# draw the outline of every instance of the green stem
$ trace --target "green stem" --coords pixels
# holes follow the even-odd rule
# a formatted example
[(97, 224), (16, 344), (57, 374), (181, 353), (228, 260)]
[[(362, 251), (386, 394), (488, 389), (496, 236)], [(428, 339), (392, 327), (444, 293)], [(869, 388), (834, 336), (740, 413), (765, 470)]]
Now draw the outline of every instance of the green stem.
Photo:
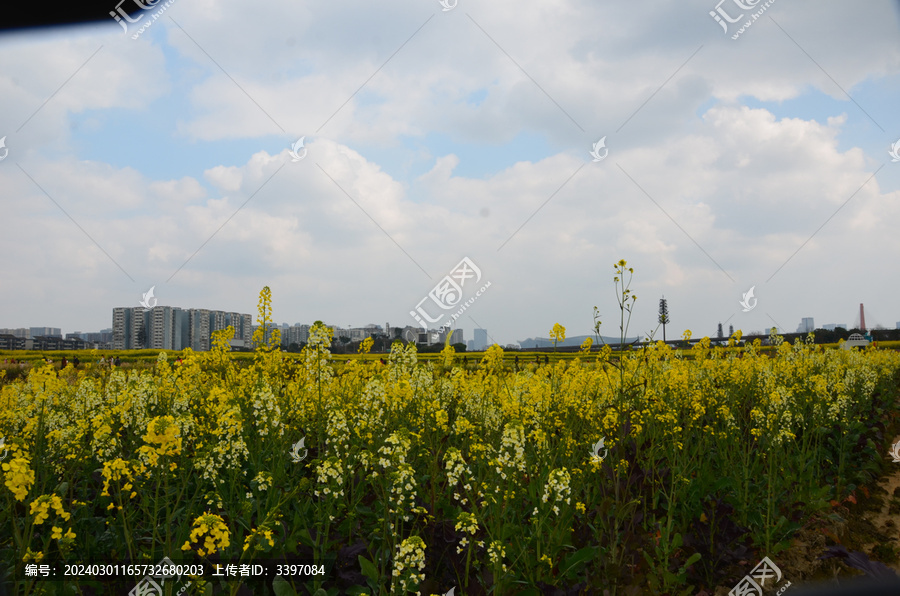
[(766, 523), (766, 551), (767, 553), (771, 552), (772, 521), (774, 504), (773, 499), (773, 477), (774, 457), (772, 453), (767, 454), (769, 462), (768, 461), (767, 496)]

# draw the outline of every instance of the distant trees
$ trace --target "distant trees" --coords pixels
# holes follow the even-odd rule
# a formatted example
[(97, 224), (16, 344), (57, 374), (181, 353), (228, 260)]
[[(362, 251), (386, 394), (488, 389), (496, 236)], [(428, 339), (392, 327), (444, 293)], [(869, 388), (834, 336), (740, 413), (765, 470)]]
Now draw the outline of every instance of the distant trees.
[(842, 339), (846, 340), (849, 337), (850, 333), (846, 328), (838, 327), (833, 330), (819, 329), (814, 330), (814, 339), (815, 343), (836, 343)]

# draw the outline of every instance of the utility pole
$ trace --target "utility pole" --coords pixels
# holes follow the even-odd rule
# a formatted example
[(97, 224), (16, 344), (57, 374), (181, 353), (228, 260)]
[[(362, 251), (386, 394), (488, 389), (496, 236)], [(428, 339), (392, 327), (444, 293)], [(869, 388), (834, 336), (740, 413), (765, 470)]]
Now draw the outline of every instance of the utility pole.
[(664, 296), (660, 299), (659, 308), (659, 317), (658, 321), (663, 327), (663, 338), (664, 344), (666, 341), (666, 329), (665, 331), (666, 324), (670, 322), (668, 313), (667, 302)]

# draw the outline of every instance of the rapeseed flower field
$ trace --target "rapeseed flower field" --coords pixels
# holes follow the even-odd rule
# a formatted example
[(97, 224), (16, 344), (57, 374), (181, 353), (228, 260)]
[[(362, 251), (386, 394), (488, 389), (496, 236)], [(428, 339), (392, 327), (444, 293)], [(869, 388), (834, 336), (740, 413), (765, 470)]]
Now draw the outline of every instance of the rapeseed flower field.
[[(330, 329), (317, 322), (299, 361), (276, 349), (278, 337), (260, 338), (253, 362), (240, 368), (229, 356), (227, 341), (234, 331), (217, 332), (211, 352), (184, 351), (181, 364), (161, 353), (152, 370), (136, 371), (35, 367), (26, 378), (4, 384), (0, 393), (0, 435), (5, 441), (0, 502), (0, 563), (9, 594), (124, 594), (135, 584), (74, 581), (36, 581), (23, 573), (28, 562), (158, 562), (294, 560), (327, 564), (327, 574), (307, 580), (275, 581), (276, 594), (468, 594), (541, 594), (551, 586), (593, 593), (636, 586), (642, 593), (679, 594), (738, 580), (730, 566), (742, 558), (778, 557), (803, 519), (874, 479), (882, 469), (885, 413), (896, 408), (900, 355), (887, 350), (825, 350), (808, 342), (781, 343), (773, 356), (762, 354), (758, 345), (716, 347), (705, 337), (687, 357), (660, 342), (636, 352), (616, 353), (607, 346), (549, 366), (505, 367), (501, 347), (490, 347), (474, 370), (464, 368), (449, 345), (439, 360), (419, 363), (415, 346), (395, 343), (386, 362), (358, 360), (329, 365)], [(192, 594), (237, 593), (239, 582), (194, 577)], [(271, 293), (261, 295), (260, 320), (271, 321)], [(622, 291), (623, 316), (635, 301)]]

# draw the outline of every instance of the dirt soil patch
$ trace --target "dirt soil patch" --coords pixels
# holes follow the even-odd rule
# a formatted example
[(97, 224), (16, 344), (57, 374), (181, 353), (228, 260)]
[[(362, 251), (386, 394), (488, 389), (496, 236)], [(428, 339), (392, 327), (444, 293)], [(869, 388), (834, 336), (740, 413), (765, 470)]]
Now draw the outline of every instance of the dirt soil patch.
[[(900, 574), (900, 463), (894, 463), (892, 468), (872, 486), (860, 488), (852, 496), (841, 503), (833, 503), (832, 512), (815, 516), (795, 534), (791, 547), (772, 558), (783, 573), (783, 578), (791, 581), (793, 586), (842, 578), (855, 577), (865, 575), (837, 558), (819, 560), (829, 546), (840, 545), (851, 551), (861, 552), (872, 561), (880, 562)], [(714, 596), (726, 596), (734, 586), (717, 586)], [(892, 443), (900, 441), (899, 434)]]

